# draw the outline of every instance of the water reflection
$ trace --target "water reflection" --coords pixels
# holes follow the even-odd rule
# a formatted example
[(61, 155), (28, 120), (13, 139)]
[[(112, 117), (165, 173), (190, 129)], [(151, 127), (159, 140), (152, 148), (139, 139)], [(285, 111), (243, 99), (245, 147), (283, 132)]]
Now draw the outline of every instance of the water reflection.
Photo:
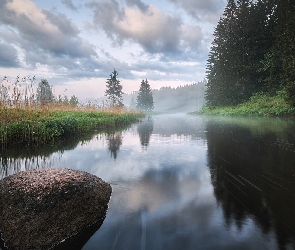
[(111, 157), (113, 157), (116, 161), (118, 154), (119, 149), (120, 151), (120, 147), (122, 144), (123, 137), (122, 135), (122, 131), (116, 131), (118, 132), (114, 132), (106, 134), (106, 138), (108, 142), (108, 150), (110, 151)]
[(147, 148), (149, 144), (150, 138), (153, 131), (153, 126), (154, 122), (152, 116), (147, 116), (142, 122), (138, 123), (137, 127), (137, 131), (140, 139), (140, 142), (143, 148)]
[(244, 226), (249, 218), (253, 220), (257, 227), (261, 229), (264, 234), (274, 233), (279, 248), (282, 249), (289, 247), (295, 248), (295, 194), (295, 167), (295, 148), (294, 123), (272, 119), (268, 121), (269, 126), (265, 128), (258, 126), (261, 121), (264, 125), (267, 120), (251, 120), (239, 119), (228, 121), (223, 119), (208, 122), (207, 130), (208, 130), (207, 140), (208, 144), (208, 160), (212, 184), (214, 188), (214, 193), (219, 205), (222, 207), (227, 228), (229, 228), (234, 224), (242, 231)]
[(93, 135), (87, 135), (75, 136), (67, 137), (57, 141), (53, 144), (38, 145), (25, 145), (15, 146), (11, 148), (6, 149), (4, 148), (0, 148), (0, 180), (6, 176), (22, 171), (35, 169), (49, 167), (60, 167), (61, 158), (64, 151), (69, 150), (73, 150), (79, 143), (83, 143), (92, 139)]
[[(63, 149), (66, 143), (57, 149), (59, 154), (49, 150), (46, 154), (32, 154), (47, 162), (52, 159), (52, 164), (88, 172), (97, 175), (112, 185), (113, 191), (106, 219), (103, 225), (91, 238), (82, 250), (103, 249), (230, 249), (281, 249), (294, 248), (295, 230), (295, 147), (294, 122), (274, 119), (247, 119), (195, 117), (184, 115), (160, 115), (136, 124), (127, 130), (107, 133), (92, 136), (87, 140), (74, 142), (70, 150)], [(30, 159), (30, 155), (16, 155), (12, 157), (6, 151), (6, 157), (16, 159)]]
[[(29, 145), (14, 145), (14, 147), (6, 148), (0, 148), (0, 180), (6, 176), (23, 171), (41, 168), (60, 167), (65, 167), (66, 164), (63, 158), (65, 152), (73, 151), (77, 148), (82, 147), (86, 147), (89, 145), (102, 143), (102, 147), (105, 149), (104, 143), (107, 142), (107, 150), (109, 151), (112, 158), (116, 159), (122, 143), (123, 137), (122, 132), (131, 127), (121, 126), (116, 131), (112, 130), (100, 131), (102, 132), (94, 131), (84, 134), (67, 136), (50, 144), (36, 145), (31, 144)], [(72, 166), (66, 166), (70, 168)]]

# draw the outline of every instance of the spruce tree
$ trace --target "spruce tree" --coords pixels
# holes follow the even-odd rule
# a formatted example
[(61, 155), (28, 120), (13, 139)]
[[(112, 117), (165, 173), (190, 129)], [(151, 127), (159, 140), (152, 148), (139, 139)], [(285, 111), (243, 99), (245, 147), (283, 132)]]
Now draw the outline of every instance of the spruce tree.
[(236, 58), (235, 52), (236, 40), (235, 32), (236, 14), (236, 4), (234, 0), (229, 0), (222, 17), (220, 19), (214, 32), (214, 39), (211, 45), (209, 56), (207, 63), (207, 79), (208, 79), (206, 95), (207, 104), (211, 106), (230, 105), (233, 99), (235, 93), (234, 91), (233, 84), (236, 80), (235, 60)]
[(106, 86), (105, 97), (106, 95), (108, 100), (108, 104), (111, 108), (118, 107), (123, 107), (123, 99), (122, 84), (121, 86), (120, 80), (117, 79), (118, 74), (116, 70), (114, 68), (114, 70), (110, 75), (110, 79), (107, 79), (106, 83), (107, 85)]
[(275, 14), (276, 0), (257, 0), (256, 4), (252, 6), (251, 17), (252, 37), (251, 59), (252, 75), (251, 79), (255, 84), (255, 92), (263, 91), (266, 92), (274, 92), (277, 81), (275, 76), (277, 73), (274, 57), (274, 46), (275, 36), (274, 32), (275, 24)]
[(279, 81), (281, 85), (285, 87), (288, 97), (287, 97), (291, 104), (295, 107), (295, 30), (295, 0), (281, 0), (277, 2), (277, 7), (276, 11), (277, 21), (277, 25), (275, 33), (276, 35), (276, 55), (275, 59), (279, 62), (281, 67), (278, 67), (280, 72)]
[(153, 96), (150, 86), (148, 83), (147, 78), (146, 80), (142, 80), (137, 98), (136, 104), (136, 108), (139, 110), (144, 111), (151, 111), (154, 109), (154, 105)]
[(270, 52), (274, 39), (273, 33), (275, 0), (259, 0), (255, 1), (247, 0), (239, 0), (236, 2), (233, 0), (229, 0), (222, 17), (217, 26), (214, 33), (215, 38), (212, 44), (207, 65), (207, 77), (208, 81), (206, 97), (208, 106), (219, 106), (234, 105), (246, 101), (255, 93), (266, 89), (266, 77), (269, 73), (269, 69), (264, 65), (268, 65), (265, 60), (269, 58)]

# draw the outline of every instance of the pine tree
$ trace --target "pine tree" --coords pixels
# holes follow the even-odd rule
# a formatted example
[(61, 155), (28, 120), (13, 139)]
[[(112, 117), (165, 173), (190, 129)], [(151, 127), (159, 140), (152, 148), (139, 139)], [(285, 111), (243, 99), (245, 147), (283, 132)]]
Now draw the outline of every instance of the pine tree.
[(154, 105), (153, 96), (150, 86), (148, 83), (147, 78), (146, 80), (142, 80), (137, 98), (136, 104), (136, 108), (139, 110), (146, 111), (151, 111), (154, 109)]
[(279, 62), (281, 66), (279, 69), (280, 74), (279, 78), (280, 84), (284, 86), (287, 91), (288, 99), (291, 104), (295, 106), (295, 30), (295, 0), (281, 0), (277, 2), (276, 16), (277, 18), (277, 25), (275, 33), (276, 35), (276, 44), (275, 48), (277, 53), (275, 59)]
[(110, 79), (107, 79), (106, 83), (107, 85), (106, 86), (105, 97), (106, 95), (108, 100), (108, 104), (111, 108), (118, 107), (123, 107), (123, 100), (122, 95), (123, 97), (122, 86), (119, 80), (117, 78), (118, 74), (116, 70), (114, 68), (114, 70), (110, 75)]
[(255, 27), (252, 30), (253, 41), (251, 45), (252, 46), (251, 50), (252, 50), (251, 56), (252, 60), (252, 75), (251, 79), (255, 84), (255, 92), (261, 91), (268, 92), (275, 92), (278, 81), (277, 81), (275, 76), (277, 72), (274, 57), (274, 46), (275, 36), (274, 32), (275, 24), (275, 14), (276, 0), (257, 0), (256, 4), (252, 7), (251, 22), (251, 27)]
[(214, 34), (215, 38), (212, 45), (207, 65), (207, 94), (206, 92), (207, 105), (212, 106), (219, 106), (234, 105), (246, 101), (255, 93), (266, 89), (267, 83), (265, 79), (269, 73), (268, 62), (266, 61), (269, 57), (274, 39), (273, 33), (274, 23), (274, 19), (273, 15), (275, 6), (275, 0), (259, 0), (255, 1), (247, 0), (239, 0), (236, 2), (233, 0), (229, 0), (223, 15), (216, 28)]
[(230, 105), (233, 99), (235, 93), (234, 91), (233, 84), (236, 80), (235, 73), (236, 75), (236, 70), (234, 69), (236, 56), (235, 54), (236, 38), (235, 34), (236, 12), (236, 4), (234, 0), (229, 0), (222, 17), (219, 21), (217, 26), (214, 32), (214, 41), (212, 42), (208, 60), (207, 63), (207, 79), (208, 79), (206, 95), (207, 104), (211, 106)]

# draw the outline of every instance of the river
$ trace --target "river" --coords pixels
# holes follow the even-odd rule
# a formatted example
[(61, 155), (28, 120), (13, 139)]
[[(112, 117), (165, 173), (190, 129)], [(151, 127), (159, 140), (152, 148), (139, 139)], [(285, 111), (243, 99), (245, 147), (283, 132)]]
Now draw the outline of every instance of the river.
[(295, 249), (295, 119), (263, 118), (237, 118), (194, 116), (182, 114), (172, 115), (168, 114), (149, 117), (123, 131), (72, 138), (44, 148), (24, 148), (0, 152), (0, 178), (27, 169), (46, 167), (65, 167), (95, 174), (111, 184), (113, 191), (106, 218), (102, 226), (89, 240), (84, 246), (82, 250), (106, 249), (142, 249), (189, 250), (204, 249)]

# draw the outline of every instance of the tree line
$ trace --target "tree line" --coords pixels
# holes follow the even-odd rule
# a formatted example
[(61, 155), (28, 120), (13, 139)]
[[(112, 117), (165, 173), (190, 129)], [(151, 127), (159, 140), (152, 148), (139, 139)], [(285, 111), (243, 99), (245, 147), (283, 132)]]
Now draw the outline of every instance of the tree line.
[[(205, 80), (197, 83), (188, 84), (183, 86), (173, 87), (170, 86), (162, 87), (159, 89), (155, 89), (151, 90), (153, 96), (154, 106), (154, 111), (165, 112), (191, 112), (197, 110), (195, 109), (200, 109), (204, 106), (205, 102), (204, 96), (205, 94), (206, 86), (205, 86), (207, 82)], [(138, 96), (138, 92), (132, 92), (134, 93), (124, 95), (124, 102), (131, 108), (136, 108), (136, 96)]]
[(33, 77), (28, 76), (21, 78), (18, 75), (15, 80), (11, 81), (7, 76), (5, 76), (0, 83), (0, 107), (24, 107), (43, 106), (53, 104), (60, 104), (64, 106), (77, 106), (79, 102), (78, 98), (73, 95), (69, 98), (65, 95), (61, 95), (57, 96), (54, 95), (52, 87), (46, 79), (41, 79), (36, 88), (34, 86), (36, 80), (35, 76)]
[(283, 92), (286, 99), (290, 104), (295, 106), (295, 0), (228, 0), (226, 8), (215, 29), (214, 34), (214, 39), (212, 43), (207, 64), (207, 82), (206, 100), (208, 106), (220, 106), (235, 105), (247, 101), (254, 93), (263, 92), (273, 96), (279, 91)]

